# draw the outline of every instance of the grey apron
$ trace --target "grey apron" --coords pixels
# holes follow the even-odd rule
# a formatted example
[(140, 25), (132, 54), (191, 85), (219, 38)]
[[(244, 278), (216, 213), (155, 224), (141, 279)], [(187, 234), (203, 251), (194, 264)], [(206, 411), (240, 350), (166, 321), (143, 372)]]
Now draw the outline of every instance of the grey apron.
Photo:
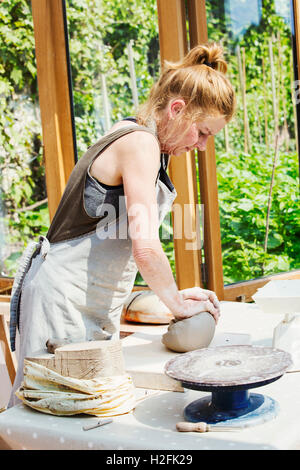
[[(46, 237), (40, 237), (39, 242), (30, 246), (24, 255), (13, 287), (12, 310), (13, 328), (16, 323), (16, 309), (19, 305), (19, 322), (20, 342), (18, 354), (18, 368), (9, 405), (10, 406), (19, 402), (13, 393), (21, 384), (23, 377), (23, 362), (25, 357), (34, 355), (45, 350), (45, 343), (49, 338), (68, 339), (73, 342), (77, 342), (119, 338), (120, 322), (123, 306), (132, 290), (137, 272), (137, 268), (132, 253), (132, 241), (128, 236), (124, 236), (128, 231), (128, 222), (125, 202), (119, 207), (119, 217), (104, 227), (100, 222), (93, 232), (72, 239), (54, 243), (50, 243)], [(169, 211), (176, 196), (175, 188), (171, 189), (159, 179), (155, 182), (160, 225)], [(119, 238), (114, 234), (123, 234)]]

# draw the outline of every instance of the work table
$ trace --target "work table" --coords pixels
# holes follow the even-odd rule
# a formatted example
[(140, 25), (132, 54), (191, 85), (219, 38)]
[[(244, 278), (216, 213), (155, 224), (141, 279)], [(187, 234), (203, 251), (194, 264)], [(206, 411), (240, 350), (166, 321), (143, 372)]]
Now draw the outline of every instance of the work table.
[[(12, 449), (113, 449), (117, 450), (128, 449), (173, 450), (234, 450), (261, 449), (280, 450), (300, 448), (300, 426), (298, 418), (300, 414), (300, 372), (291, 372), (286, 374), (275, 382), (251, 391), (270, 396), (279, 403), (280, 411), (276, 418), (266, 423), (232, 432), (186, 433), (176, 432), (176, 423), (183, 420), (183, 409), (192, 401), (206, 395), (207, 393), (185, 389), (184, 393), (169, 391), (154, 391), (136, 388), (137, 398), (148, 397), (138, 403), (134, 411), (130, 414), (112, 418), (113, 422), (105, 426), (87, 431), (82, 431), (82, 426), (98, 421), (99, 418), (82, 415), (70, 417), (57, 417), (40, 413), (21, 404), (0, 414), (0, 436)], [(233, 333), (251, 335), (250, 344), (256, 345), (271, 346), (274, 327), (281, 321), (281, 317), (263, 314), (254, 304), (248, 304), (229, 302), (221, 302), (221, 316), (216, 332), (215, 341), (226, 333)], [(123, 323), (121, 329), (124, 335), (138, 332), (156, 336), (168, 327), (130, 324)]]

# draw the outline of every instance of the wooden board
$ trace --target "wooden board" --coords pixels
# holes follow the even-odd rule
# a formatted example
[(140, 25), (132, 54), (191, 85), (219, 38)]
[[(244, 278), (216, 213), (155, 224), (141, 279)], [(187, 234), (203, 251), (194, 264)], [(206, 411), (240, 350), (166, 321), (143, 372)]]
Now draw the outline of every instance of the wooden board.
[(5, 277), (0, 277), (0, 297), (0, 301), (3, 299), (1, 299), (2, 297), (6, 298), (9, 298), (13, 284), (14, 280), (13, 278)]
[(150, 334), (139, 332), (127, 337), (122, 340), (123, 352), (125, 363), (125, 369), (132, 377), (134, 384), (137, 388), (144, 388), (157, 390), (178, 391), (184, 392), (184, 390), (179, 383), (165, 375), (163, 371), (165, 363), (170, 359), (179, 354), (167, 350), (161, 342), (162, 335), (166, 330), (166, 328), (161, 331), (161, 334)]
[(292, 270), (294, 271), (284, 272), (252, 280), (241, 282), (231, 284), (224, 287), (224, 296), (226, 301), (236, 301), (249, 302), (253, 301), (252, 295), (256, 293), (257, 289), (262, 287), (270, 281), (272, 280), (287, 279), (300, 279), (300, 270)]
[[(123, 352), (126, 371), (132, 376), (134, 384), (137, 388), (141, 388), (183, 392), (184, 391), (179, 382), (167, 376), (164, 372), (164, 368), (166, 363), (173, 358), (181, 356), (183, 354), (170, 351), (162, 344), (161, 340), (162, 334), (166, 332), (168, 328), (163, 328), (145, 332), (139, 331), (127, 337), (122, 340)], [(211, 344), (213, 346), (231, 346), (239, 344), (249, 345), (251, 338), (249, 334), (227, 333), (220, 332), (216, 335)]]

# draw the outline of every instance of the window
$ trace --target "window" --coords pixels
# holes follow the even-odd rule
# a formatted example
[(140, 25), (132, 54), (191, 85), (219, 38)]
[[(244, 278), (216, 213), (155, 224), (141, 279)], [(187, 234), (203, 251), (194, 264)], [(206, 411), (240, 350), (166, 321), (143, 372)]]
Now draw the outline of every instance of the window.
[(293, 39), (292, 30), (293, 13), (291, 9), (292, 2), (285, 0), (207, 0), (206, 5), (208, 36), (210, 40), (222, 41), (229, 66), (229, 76), (236, 90), (238, 101), (236, 117), (227, 125), (223, 134), (215, 137), (222, 246), (224, 280), (225, 284), (292, 270), (300, 268), (300, 230), (298, 133), (294, 87)]
[[(78, 152), (78, 159), (82, 156), (88, 147), (108, 131), (112, 125), (125, 117), (134, 116), (137, 108), (147, 97), (151, 87), (158, 76), (160, 67), (157, 9), (155, 0), (140, 1), (134, 0), (111, 1), (101, 2), (90, 0), (80, 2), (73, 0), (66, 0), (67, 19), (69, 38), (69, 47), (73, 89), (75, 123)], [(166, 253), (169, 259), (175, 276), (175, 265), (173, 245), (171, 218), (169, 214), (165, 219), (160, 230), (161, 239)], [(143, 280), (138, 272), (136, 283), (143, 284)]]
[(46, 233), (49, 223), (49, 218), (46, 193), (40, 118), (35, 57), (35, 49), (32, 17), (29, 2), (22, 0), (8, 2), (1, 2), (0, 7), (1, 22), (0, 29), (1, 40), (0, 55), (0, 165), (1, 169), (0, 184), (0, 262), (1, 276), (14, 276), (17, 268), (18, 260), (27, 242), (38, 235)]

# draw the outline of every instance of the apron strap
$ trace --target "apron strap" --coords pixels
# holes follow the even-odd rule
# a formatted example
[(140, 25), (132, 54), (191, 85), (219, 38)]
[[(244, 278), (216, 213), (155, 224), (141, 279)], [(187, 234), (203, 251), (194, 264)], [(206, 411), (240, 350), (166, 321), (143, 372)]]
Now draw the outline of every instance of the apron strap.
[(18, 325), (19, 328), (19, 306), (22, 289), (24, 280), (27, 273), (31, 265), (32, 259), (35, 254), (40, 253), (45, 258), (50, 248), (50, 244), (46, 237), (40, 236), (39, 238), (39, 242), (31, 241), (27, 246), (20, 260), (17, 272), (14, 279), (10, 304), (10, 340), (11, 350), (15, 352), (16, 331)]

